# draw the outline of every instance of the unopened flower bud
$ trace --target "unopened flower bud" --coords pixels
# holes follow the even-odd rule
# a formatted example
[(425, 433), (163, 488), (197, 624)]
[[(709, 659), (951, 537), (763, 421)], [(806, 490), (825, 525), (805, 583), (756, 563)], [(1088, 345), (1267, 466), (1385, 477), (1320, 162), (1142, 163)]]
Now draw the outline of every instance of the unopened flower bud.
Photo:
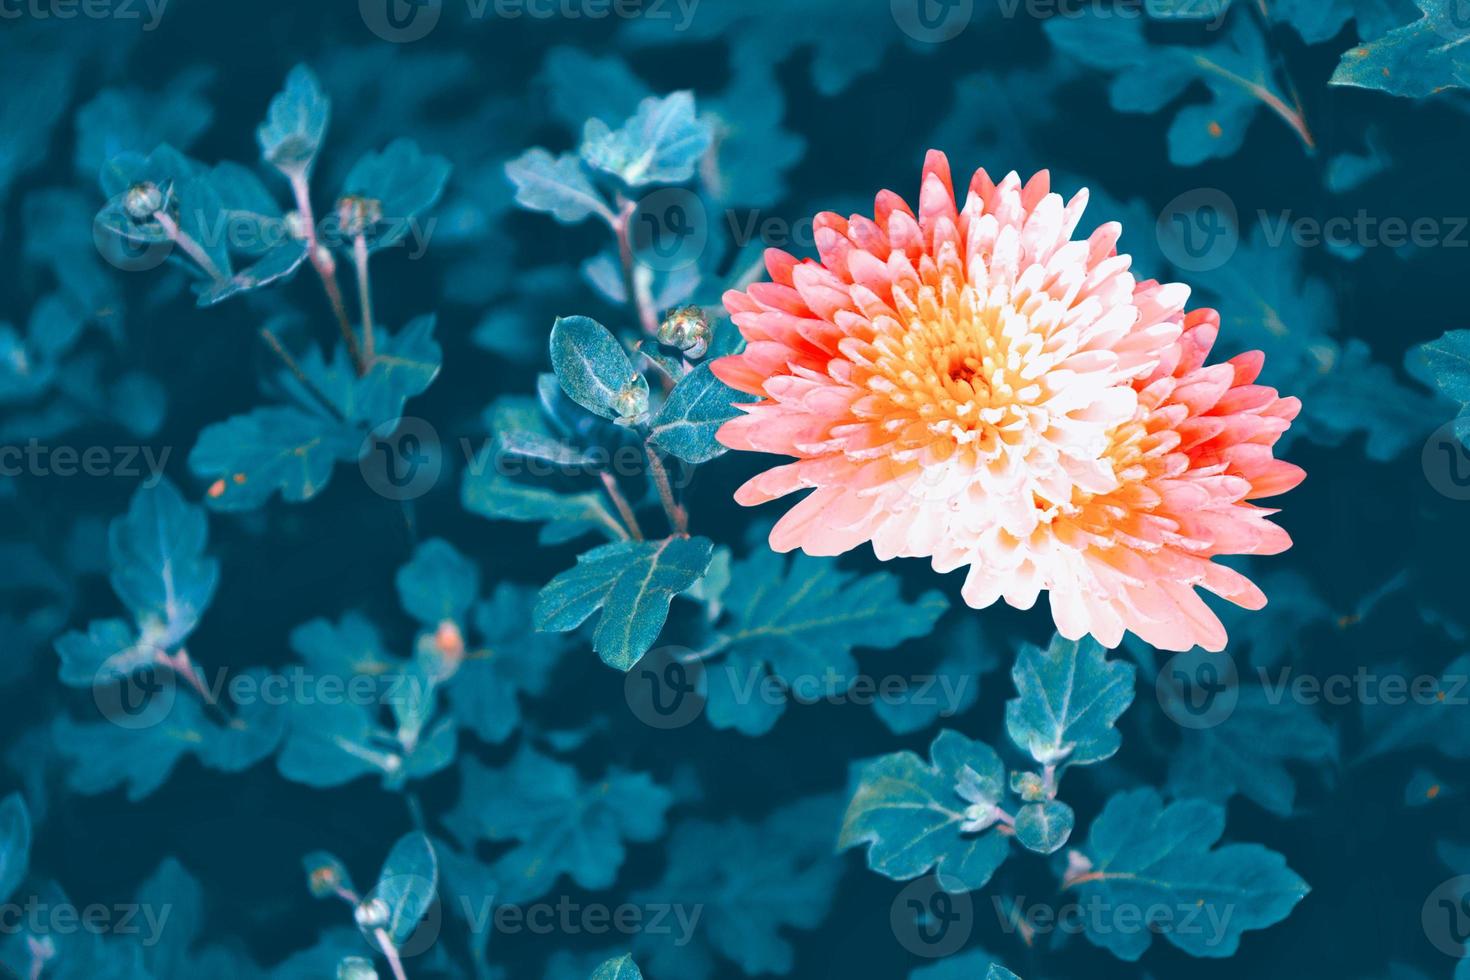
[(390, 919), (391, 911), (387, 903), (382, 898), (374, 897), (366, 900), (357, 906), (354, 915), (356, 921), (359, 927), (365, 931), (371, 932), (387, 925)]
[(370, 961), (362, 957), (350, 956), (344, 958), (339, 962), (336, 975), (339, 980), (378, 980), (378, 973)]
[(129, 218), (138, 222), (148, 220), (164, 206), (165, 198), (163, 191), (153, 182), (141, 182), (131, 186), (127, 192), (124, 201), (124, 208)]
[(337, 215), (344, 233), (350, 237), (357, 237), (382, 219), (382, 207), (378, 200), (350, 194), (337, 201)]
[(709, 347), (710, 327), (708, 316), (700, 306), (690, 305), (672, 310), (661, 323), (657, 336), (660, 343), (680, 349), (691, 359), (697, 359), (703, 356)]
[(637, 420), (647, 413), (649, 405), (649, 397), (646, 385), (636, 382), (628, 385), (619, 391), (614, 400), (614, 408), (618, 415), (620, 420)]

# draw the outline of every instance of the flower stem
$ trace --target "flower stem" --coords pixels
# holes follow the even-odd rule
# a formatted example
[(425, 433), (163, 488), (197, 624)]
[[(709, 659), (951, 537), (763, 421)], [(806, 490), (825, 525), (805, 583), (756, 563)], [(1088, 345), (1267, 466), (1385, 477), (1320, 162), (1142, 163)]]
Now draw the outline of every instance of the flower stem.
[(375, 342), (371, 286), (369, 276), (369, 253), (364, 233), (360, 232), (354, 238), (353, 249), (359, 293), (360, 312), (362, 320), (363, 341), (362, 356), (365, 364), (369, 369), (375, 360)]
[(287, 367), (296, 379), (309, 394), (338, 421), (345, 422), (347, 418), (308, 377), (269, 327), (261, 327), (260, 334), (267, 345)]
[(636, 210), (636, 201), (621, 200), (619, 210), (611, 224), (617, 239), (628, 301), (633, 306), (643, 330), (648, 336), (655, 336), (658, 331), (658, 320), (646, 284), (638, 280), (636, 259), (633, 250), (630, 232), (631, 220)]
[(660, 500), (673, 532), (678, 535), (688, 536), (688, 515), (684, 507), (676, 500), (667, 471), (654, 448), (645, 442), (644, 451), (649, 463), (650, 473), (658, 493)]
[(350, 322), (336, 276), (336, 264), (329, 250), (319, 244), (307, 181), (303, 171), (291, 175), (290, 181), (298, 212), (301, 219), (308, 257), (321, 280), (345, 344), (360, 377), (366, 373), (366, 365)]
[(407, 980), (398, 950), (385, 929), (380, 927), (374, 931), (374, 936), (378, 941), (393, 973), (395, 980)]
[(613, 503), (625, 525), (628, 533), (634, 540), (643, 540), (643, 534), (632, 509), (619, 488), (614, 477), (610, 473), (600, 472), (599, 475), (606, 491)]
[(182, 231), (174, 219), (162, 209), (154, 213), (153, 217), (164, 229), (169, 238), (176, 244), (213, 280), (217, 282), (225, 278), (213, 261), (198, 243), (190, 236)]

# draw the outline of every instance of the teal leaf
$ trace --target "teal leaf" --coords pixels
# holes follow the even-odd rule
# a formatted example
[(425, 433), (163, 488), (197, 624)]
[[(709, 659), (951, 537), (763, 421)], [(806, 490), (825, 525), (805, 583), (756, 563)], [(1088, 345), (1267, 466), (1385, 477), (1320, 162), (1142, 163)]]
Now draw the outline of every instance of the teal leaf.
[(544, 149), (536, 146), (505, 165), (506, 175), (516, 189), (515, 202), (528, 210), (547, 212), (562, 223), (576, 223), (593, 214), (599, 215), (610, 224), (616, 219), (585, 173), (578, 156), (572, 152), (556, 157)]
[(57, 717), (51, 726), (51, 737), (59, 753), (69, 764), (66, 770), (66, 783), (72, 790), (85, 795), (96, 795), (122, 786), (129, 801), (136, 802), (149, 796), (165, 782), (176, 764), (209, 736), (209, 726), (194, 700), (180, 694), (157, 723), (129, 731), (108, 722), (78, 723), (64, 715)]
[(389, 912), (385, 930), (395, 945), (401, 945), (411, 936), (437, 895), (438, 865), (434, 850), (425, 834), (412, 832), (398, 839), (385, 861), (376, 885), (366, 900), (380, 899), (387, 905)]
[(610, 888), (625, 857), (625, 842), (645, 843), (663, 835), (665, 813), (673, 801), (673, 794), (646, 775), (613, 768), (594, 781), (583, 781), (574, 768), (523, 746), (505, 769), (491, 770), (471, 760), (465, 761), (460, 802), (444, 819), (464, 848), (481, 839), (515, 844), (495, 862), (495, 876), (503, 888), (496, 900), (509, 903), (529, 901), (546, 894), (564, 874), (586, 890)]
[(691, 819), (673, 827), (663, 877), (658, 883), (629, 897), (634, 904), (667, 903), (688, 916), (660, 934), (648, 929), (634, 937), (634, 951), (653, 977), (705, 980), (715, 973), (714, 955), (730, 961), (748, 976), (791, 973), (796, 954), (786, 930), (814, 930), (826, 919), (844, 865), (832, 854), (832, 838), (840, 804), (831, 796), (805, 798), (776, 810), (758, 822), (730, 818), (718, 823)]
[(1303, 275), (1305, 251), (1286, 242), (1271, 243), (1272, 228), (1263, 226), (1260, 233), (1241, 244), (1220, 268), (1191, 275), (1193, 285), (1219, 303), (1222, 318), (1220, 336), (1229, 340), (1231, 350), (1262, 350), (1266, 356), (1263, 382), (1301, 399), (1302, 411), (1285, 435), (1283, 444), (1294, 438), (1306, 438), (1321, 445), (1336, 446), (1355, 434), (1364, 433), (1369, 458), (1386, 462), (1422, 440), (1424, 421), (1434, 416), (1434, 401), (1401, 379), (1358, 338), (1337, 339), (1338, 305), (1333, 288), (1323, 279)]
[(208, 129), (215, 113), (201, 91), (214, 81), (214, 70), (200, 69), (182, 72), (157, 91), (147, 91), (134, 87), (104, 89), (77, 111), (75, 121), (74, 169), (78, 176), (92, 180), (108, 160), (125, 152), (146, 152), (155, 146), (166, 143), (187, 149)]
[(1388, 666), (1382, 672), (1415, 678), (1408, 697), (1396, 698), (1376, 698), (1364, 701), (1361, 706), (1362, 728), (1365, 745), (1361, 752), (1364, 759), (1391, 752), (1419, 748), (1432, 749), (1451, 759), (1470, 759), (1470, 718), (1464, 710), (1467, 688), (1466, 678), (1470, 676), (1470, 655), (1462, 655), (1445, 667), (1438, 678), (1424, 677), (1425, 671), (1413, 669), (1402, 663)]
[(547, 691), (551, 677), (568, 644), (565, 636), (536, 632), (531, 625), (536, 593), (533, 588), (514, 583), (499, 583), (490, 599), (477, 603), (471, 614), (481, 644), (467, 655), (445, 689), (451, 711), (460, 724), (488, 743), (501, 743), (521, 726), (520, 695), (539, 696)]
[(896, 881), (916, 878), (933, 869), (942, 888), (957, 892), (982, 888), (1009, 854), (1007, 838), (995, 829), (1006, 791), (1005, 769), (998, 755), (987, 745), (946, 729), (932, 741), (929, 764), (911, 751), (896, 752), (865, 763), (858, 771), (856, 787), (846, 812), (838, 842), (839, 850), (866, 844), (869, 868)]
[(205, 555), (209, 527), (204, 509), (188, 504), (166, 478), (153, 487), (140, 489), (133, 497), (127, 513), (111, 522), (108, 538), (112, 588), (132, 613), (147, 641), (168, 650), (182, 642), (194, 629), (213, 596), (219, 574), (218, 563)]
[(590, 975), (589, 980), (643, 980), (642, 974), (631, 955), (624, 955), (605, 962)]
[(1470, 447), (1470, 330), (1453, 330), (1432, 341), (1420, 345), (1416, 348), (1430, 380), (1446, 398), (1460, 406), (1460, 413), (1454, 429), (1461, 442)]
[(104, 673), (115, 679), (122, 679), (142, 669), (156, 664), (160, 653), (167, 653), (153, 643), (143, 641), (137, 630), (121, 620), (111, 619), (89, 622), (86, 633), (71, 631), (58, 638), (54, 646), (60, 658), (59, 678), (65, 685), (81, 688), (90, 687), (104, 679)]
[(842, 695), (860, 672), (852, 653), (854, 647), (888, 649), (930, 632), (949, 604), (937, 590), (924, 593), (911, 603), (903, 601), (897, 577), (885, 571), (861, 577), (840, 570), (833, 560), (799, 554), (790, 560), (761, 546), (731, 570), (731, 582), (721, 598), (730, 620), (720, 629), (716, 648), (725, 652), (706, 668), (707, 714), (715, 728), (734, 728), (750, 736), (767, 732), (785, 710), (786, 697), (768, 698), (763, 692), (768, 676), (776, 678), (784, 688), (839, 685), (828, 694)]
[(451, 171), (449, 161), (437, 155), (424, 154), (412, 139), (397, 139), (379, 153), (369, 152), (357, 161), (344, 180), (342, 196), (360, 197), (378, 202), (381, 220), (368, 230), (367, 241), (370, 250), (395, 246), (409, 233), (411, 221), (433, 208), (443, 192)]
[(1287, 763), (1321, 766), (1336, 761), (1338, 736), (1309, 705), (1296, 703), (1288, 691), (1241, 684), (1237, 701), (1229, 716), (1213, 727), (1181, 729), (1181, 744), (1170, 753), (1168, 784), (1172, 793), (1223, 803), (1236, 793), (1242, 795), (1283, 819), (1292, 815), (1296, 785)]
[(394, 333), (380, 331), (377, 355), (365, 375), (359, 378), (343, 346), (336, 347), (330, 360), (315, 348), (299, 358), (300, 368), (338, 413), (331, 414), (285, 369), (275, 378), (289, 404), (267, 406), (204, 428), (189, 456), (189, 466), (197, 476), (214, 480), (206, 499), (212, 508), (230, 511), (257, 509), (277, 493), (290, 503), (312, 499), (328, 482), (336, 463), (355, 462), (364, 451), (371, 451), (370, 430), (400, 418), (407, 400), (425, 391), (439, 373), (443, 353), (434, 338), (435, 317), (419, 316)]
[(633, 113), (641, 100), (651, 94), (647, 86), (632, 73), (624, 60), (616, 56), (598, 57), (569, 46), (556, 46), (547, 53), (537, 82), (547, 89), (550, 110), (559, 120), (572, 129), (580, 130), (586, 120), (596, 118), (610, 125), (619, 123)]
[(363, 437), (343, 430), (321, 414), (293, 407), (265, 407), (205, 427), (189, 455), (189, 466), (196, 475), (219, 480), (207, 499), (213, 508), (229, 511), (258, 509), (277, 493), (288, 503), (312, 499), (327, 483), (338, 460), (355, 458)]
[(992, 963), (989, 967), (986, 974), (985, 980), (1022, 980), (1019, 976), (1006, 968), (998, 964)]
[(707, 123), (698, 118), (692, 93), (682, 90), (662, 98), (651, 96), (641, 101), (635, 114), (615, 131), (599, 118), (589, 119), (584, 128), (580, 154), (589, 166), (615, 176), (631, 187), (648, 185), (681, 183), (690, 179), (712, 141), (712, 134)]
[(400, 602), (404, 609), (422, 625), (432, 628), (443, 622), (460, 623), (479, 595), (480, 579), (478, 567), (446, 541), (436, 538), (419, 544), (409, 562), (398, 570), (395, 581)]
[(257, 139), (264, 159), (288, 176), (306, 176), (310, 171), (323, 140), (330, 116), (330, 103), (313, 72), (304, 65), (297, 65), (287, 76), (285, 88), (273, 98), (268, 108), (267, 119), (257, 128)]
[(1288, 105), (1290, 99), (1278, 90), (1272, 76), (1270, 52), (1252, 17), (1232, 17), (1213, 42), (1203, 47), (1152, 43), (1145, 37), (1145, 25), (1140, 19), (1109, 16), (1105, 11), (1086, 16), (1049, 18), (1043, 25), (1054, 46), (1080, 62), (1116, 76), (1108, 89), (1112, 108), (1122, 112), (1153, 113), (1163, 109), (1196, 84), (1202, 84), (1212, 96), (1207, 104), (1185, 104), (1176, 114), (1168, 132), (1169, 160), (1180, 166), (1193, 166), (1212, 158), (1232, 155), (1243, 143), (1246, 130), (1259, 107)]
[(1094, 639), (1068, 640), (1057, 634), (1046, 650), (1028, 644), (1021, 649), (1011, 674), (1019, 696), (1006, 702), (1007, 731), (1013, 742), (1042, 765), (1086, 765), (1105, 760), (1117, 752), (1122, 739), (1113, 725), (1132, 702), (1135, 669), (1124, 661), (1107, 661), (1104, 648)]
[[(285, 778), (318, 788), (342, 785), (375, 772), (388, 789), (400, 788), (406, 781), (427, 777), (452, 764), (457, 745), (455, 725), (447, 718), (434, 719), (438, 686), (409, 661), (386, 657), (376, 629), (360, 615), (348, 614), (336, 625), (316, 619), (292, 630), (288, 641), (292, 649), (308, 668), (305, 677), (319, 687), (322, 694), (291, 702), (289, 728), (276, 765)], [(381, 707), (391, 706), (397, 727), (390, 729), (381, 723)]]
[(552, 365), (562, 389), (569, 398), (589, 411), (608, 419), (635, 417), (646, 410), (648, 398), (647, 382), (635, 369), (627, 353), (612, 334), (600, 324), (586, 316), (558, 317), (552, 329), (550, 343)]
[[(1147, 930), (1096, 929), (1096, 923), (1085, 923), (1088, 940), (1126, 961), (1136, 961), (1151, 944), (1156, 931), (1188, 955), (1214, 958), (1235, 955), (1243, 932), (1268, 927), (1284, 919), (1310, 889), (1280, 855), (1254, 843), (1216, 846), (1225, 829), (1225, 809), (1206, 801), (1184, 800), (1165, 806), (1156, 790), (1145, 788), (1114, 794), (1092, 825), (1084, 852), (1088, 867), (1068, 876), (1082, 903), (1099, 902), (1111, 909), (1155, 910), (1160, 916)], [(1174, 928), (1187, 921), (1199, 924), (1199, 928)]]
[(0, 802), (0, 902), (8, 901), (25, 878), (29, 867), (32, 830), (30, 815), (23, 797), (18, 793), (11, 793)]
[(600, 608), (602, 613), (593, 637), (593, 648), (607, 665), (626, 671), (653, 645), (664, 625), (673, 596), (689, 589), (702, 577), (712, 559), (713, 543), (705, 538), (673, 537), (661, 540), (616, 542), (595, 548), (579, 556), (575, 567), (556, 576), (539, 594), (534, 615), (537, 630), (564, 632), (576, 628)]
[(715, 439), (715, 433), (723, 423), (739, 414), (732, 403), (743, 396), (714, 376), (707, 363), (702, 363), (678, 382), (655, 417), (650, 432), (650, 441), (656, 446), (691, 464), (704, 463), (724, 453), (727, 449)]
[[(923, 730), (940, 719), (959, 715), (977, 703), (981, 688), (981, 678), (999, 666), (1000, 658), (981, 630), (980, 617), (966, 616), (941, 633), (941, 657), (933, 666), (908, 668), (909, 677), (923, 680), (893, 697), (879, 697), (874, 701), (873, 710), (893, 734), (904, 735)], [(907, 648), (901, 654), (906, 665), (912, 656), (922, 654), (919, 649)]]
[(993, 955), (982, 948), (972, 947), (964, 951), (942, 958), (930, 965), (910, 971), (906, 980), (975, 980), (984, 976), (988, 980), (987, 972), (994, 959)]
[(1060, 849), (1069, 839), (1075, 823), (1075, 815), (1071, 807), (1059, 801), (1052, 801), (1028, 803), (1016, 813), (1014, 828), (1018, 842), (1030, 850), (1043, 854), (1051, 854)]
[(1466, 54), (1463, 45), (1470, 32), (1463, 9), (1457, 6), (1458, 0), (1414, 0), (1422, 16), (1344, 54), (1328, 84), (1376, 89), (1392, 95), (1414, 98), (1424, 98), (1446, 89), (1470, 87), (1470, 55)]

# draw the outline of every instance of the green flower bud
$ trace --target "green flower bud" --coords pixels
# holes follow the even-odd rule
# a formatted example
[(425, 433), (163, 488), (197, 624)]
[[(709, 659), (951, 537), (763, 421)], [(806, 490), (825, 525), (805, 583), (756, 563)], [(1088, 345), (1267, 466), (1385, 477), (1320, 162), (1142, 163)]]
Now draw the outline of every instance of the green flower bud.
[(700, 307), (691, 305), (678, 308), (670, 312), (661, 323), (657, 336), (660, 343), (680, 349), (691, 359), (698, 359), (706, 353), (710, 338), (710, 325), (708, 317)]
[(349, 956), (344, 958), (339, 962), (336, 975), (338, 980), (378, 980), (378, 973), (370, 961), (361, 957)]
[(387, 903), (382, 898), (374, 897), (366, 900), (357, 906), (354, 915), (358, 926), (364, 931), (370, 933), (387, 925), (391, 915), (391, 911)]
[(165, 196), (162, 190), (153, 182), (142, 182), (129, 187), (124, 200), (124, 208), (129, 218), (136, 222), (140, 222), (148, 220), (165, 205)]
[(344, 196), (337, 203), (337, 215), (344, 233), (351, 238), (365, 232), (382, 219), (382, 204), (377, 200), (355, 195)]
[(620, 420), (636, 420), (642, 418), (648, 412), (649, 404), (649, 394), (645, 384), (634, 383), (627, 386), (618, 392), (614, 401), (614, 408), (618, 415)]

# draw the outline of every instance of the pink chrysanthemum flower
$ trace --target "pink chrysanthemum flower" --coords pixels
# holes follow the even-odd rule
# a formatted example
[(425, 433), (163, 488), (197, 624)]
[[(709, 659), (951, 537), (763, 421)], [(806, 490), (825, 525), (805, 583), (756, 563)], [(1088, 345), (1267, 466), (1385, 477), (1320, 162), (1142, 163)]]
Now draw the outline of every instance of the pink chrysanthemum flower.
[(1196, 592), (1197, 585), (1250, 609), (1264, 605), (1265, 596), (1248, 578), (1210, 559), (1221, 554), (1275, 554), (1291, 541), (1252, 500), (1284, 492), (1304, 478), (1300, 467), (1273, 458), (1272, 446), (1299, 411), (1299, 402), (1254, 383), (1264, 359), (1258, 351), (1206, 366), (1220, 321), (1214, 310), (1185, 311), (1188, 286), (1136, 280), (1116, 246), (1122, 227), (1110, 221), (1084, 240), (1071, 240), (1088, 198), (1084, 190), (1064, 204), (1042, 172), (1023, 185), (1014, 172), (997, 185), (982, 169), (972, 177), (963, 209), (957, 209), (947, 159), (931, 151), (924, 168), (917, 215), (891, 191), (877, 195), (874, 219), (823, 213), (814, 219), (820, 262), (767, 250), (770, 279), (723, 297), (749, 346), (712, 366), (726, 384), (760, 398), (717, 435), (727, 447), (797, 457), (751, 479), (736, 494), (740, 504), (755, 505), (800, 490), (814, 490), (782, 516), (770, 535), (771, 547), (832, 556), (869, 541), (880, 559), (927, 556), (940, 573), (969, 565), (962, 596), (977, 609), (1001, 599), (1026, 609), (1047, 589), (1057, 629), (1069, 639), (1088, 634), (1113, 647), (1128, 629), (1160, 649), (1224, 648), (1226, 630)]

